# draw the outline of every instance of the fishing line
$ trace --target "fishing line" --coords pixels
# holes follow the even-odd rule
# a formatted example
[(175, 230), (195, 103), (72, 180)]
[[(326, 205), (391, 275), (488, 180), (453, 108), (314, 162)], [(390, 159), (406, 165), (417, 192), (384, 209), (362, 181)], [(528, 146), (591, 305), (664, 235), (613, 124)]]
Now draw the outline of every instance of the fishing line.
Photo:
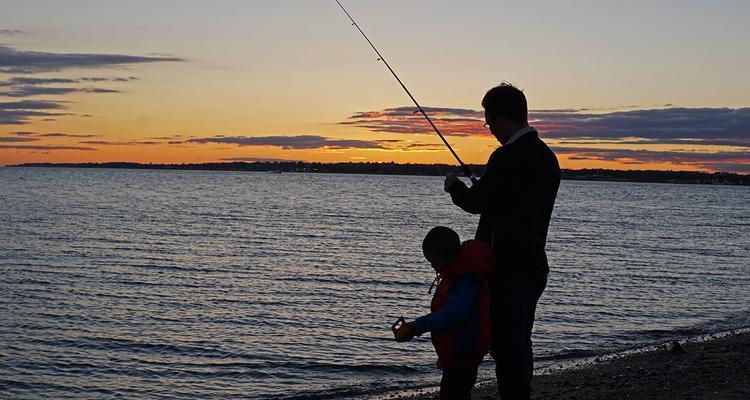
[(344, 7), (339, 0), (335, 0), (346, 15), (376, 53), (378, 57), (378, 61), (382, 61), (407, 94), (416, 106), (418, 110), (424, 117), (439, 136), (460, 165), (463, 172), (473, 183), (476, 183), (476, 179), (472, 172), (464, 162), (460, 158), (431, 119), (427, 114), (385, 59), (363, 31), (354, 19)]

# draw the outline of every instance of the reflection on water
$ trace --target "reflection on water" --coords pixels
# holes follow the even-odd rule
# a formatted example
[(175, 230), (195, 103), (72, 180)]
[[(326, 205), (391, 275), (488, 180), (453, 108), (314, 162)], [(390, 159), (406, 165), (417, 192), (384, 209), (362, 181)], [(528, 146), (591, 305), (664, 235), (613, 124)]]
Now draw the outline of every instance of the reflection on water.
[[(129, 398), (267, 398), (309, 395), (313, 398), (354, 397), (370, 391), (436, 383), (435, 357), (427, 337), (403, 345), (392, 341), (389, 325), (400, 314), (413, 318), (429, 310), (428, 288), (435, 274), (421, 257), (421, 237), (434, 225), (452, 226), (465, 239), (471, 238), (477, 219), (452, 206), (439, 177), (425, 177), (213, 172), (49, 169), (0, 169), (0, 318), (0, 391), (13, 397), (104, 398), (120, 395)], [(748, 187), (734, 187), (562, 181), (548, 242), (551, 278), (540, 303), (534, 337), (537, 357), (543, 361), (626, 348), (682, 335), (750, 325), (748, 262), (750, 258)]]

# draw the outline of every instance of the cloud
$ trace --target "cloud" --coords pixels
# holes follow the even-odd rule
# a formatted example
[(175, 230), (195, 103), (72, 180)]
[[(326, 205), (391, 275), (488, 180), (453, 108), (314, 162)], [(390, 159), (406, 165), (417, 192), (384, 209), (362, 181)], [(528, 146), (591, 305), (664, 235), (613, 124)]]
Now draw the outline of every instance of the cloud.
[(94, 140), (90, 141), (79, 141), (80, 144), (96, 145), (115, 146), (145, 146), (163, 144), (163, 142), (153, 141), (119, 141), (121, 142), (98, 140)]
[(216, 135), (212, 137), (187, 139), (182, 141), (169, 141), (168, 144), (232, 144), (240, 146), (268, 146), (279, 147), (283, 149), (330, 149), (334, 150), (349, 149), (426, 152), (445, 150), (441, 145), (430, 143), (419, 143), (398, 139), (370, 140), (346, 139), (338, 139), (315, 135), (277, 136), (269, 136), (247, 137)]
[(4, 82), (0, 82), (0, 86), (34, 85), (64, 84), (68, 84), (86, 82), (128, 82), (140, 79), (134, 76), (124, 77), (94, 77), (70, 78), (46, 78), (28, 77), (24, 76), (22, 77), (13, 77)]
[[(674, 108), (668, 108), (591, 113), (584, 109), (531, 110), (529, 114), (530, 123), (538, 128), (545, 138), (585, 141), (603, 140), (620, 141), (630, 139), (639, 139), (638, 144), (715, 145), (736, 146), (750, 146), (750, 108)], [(433, 130), (421, 114), (413, 107), (399, 107), (376, 111), (358, 112), (339, 124), (350, 125), (376, 132), (412, 134), (434, 134)], [(483, 126), (483, 111), (457, 108), (427, 107), (426, 111), (444, 135), (463, 136), (488, 136), (488, 132)]]
[[(529, 114), (530, 124), (538, 128), (544, 139), (556, 139), (556, 151), (570, 155), (571, 160), (598, 160), (625, 163), (671, 163), (677, 165), (689, 165), (714, 170), (724, 170), (731, 167), (733, 171), (739, 171), (750, 163), (750, 108), (684, 108), (665, 105), (669, 108), (638, 109), (634, 105), (620, 110), (602, 109), (572, 109), (532, 110)], [(374, 132), (382, 132), (408, 134), (434, 134), (433, 130), (421, 114), (413, 107), (398, 107), (375, 111), (357, 112), (339, 124), (354, 126)], [(445, 135), (460, 136), (487, 136), (489, 132), (483, 127), (484, 119), (483, 111), (457, 108), (427, 107), (426, 112)], [(669, 151), (635, 150), (650, 145), (669, 145)], [(717, 152), (706, 146), (723, 146), (727, 151)], [(683, 151), (685, 147), (700, 150), (692, 152)], [(619, 148), (594, 148), (593, 145)], [(631, 146), (636, 148), (623, 150), (622, 146)]]
[(32, 85), (57, 84), (61, 84), (76, 83), (80, 81), (76, 79), (64, 78), (47, 78), (25, 77), (12, 77), (6, 81), (0, 82), (0, 86)]
[(439, 144), (417, 143), (411, 143), (406, 145), (407, 150), (408, 149), (420, 149), (426, 151), (441, 151), (446, 150), (446, 146)]
[(634, 138), (640, 139), (649, 144), (737, 145), (750, 146), (750, 108), (668, 108), (662, 109), (623, 111), (600, 114), (593, 114), (574, 111), (537, 111), (530, 114), (530, 123), (538, 127), (546, 138), (606, 140), (620, 140)]
[(227, 144), (232, 144), (240, 146), (270, 146), (279, 147), (283, 149), (380, 149), (384, 147), (376, 141), (349, 139), (336, 139), (313, 135), (299, 135), (295, 136), (260, 136), (256, 137), (224, 136), (217, 136), (206, 138), (200, 138), (188, 139), (182, 143), (199, 143), (204, 144), (208, 143)]
[(29, 150), (71, 150), (90, 151), (94, 151), (97, 149), (88, 147), (68, 146), (56, 146), (34, 145), (0, 145), (0, 149), (6, 149)]
[(0, 35), (6, 35), (11, 36), (24, 33), (24, 31), (17, 29), (0, 29)]
[[(0, 87), (7, 87), (7, 89), (0, 91), (0, 95), (10, 97), (30, 97), (44, 95), (65, 95), (78, 92), (89, 93), (121, 93), (121, 91), (107, 88), (85, 87), (72, 87), (68, 86), (64, 87), (52, 86), (47, 85), (60, 84), (74, 84), (86, 80), (88, 83), (91, 78), (72, 79), (68, 78), (47, 78), (25, 77), (14, 77), (6, 81), (0, 81)], [(104, 80), (110, 80), (110, 78), (100, 78)]]
[(675, 145), (695, 145), (702, 146), (711, 145), (715, 146), (746, 147), (750, 146), (747, 140), (738, 140), (717, 138), (707, 139), (684, 139), (680, 138), (670, 139), (660, 139), (656, 140), (652, 139), (592, 139), (582, 138), (580, 139), (568, 140), (566, 139), (558, 141), (557, 144), (564, 145), (606, 145), (610, 144), (627, 145), (643, 145), (652, 144)]
[(79, 138), (88, 138), (100, 136), (101, 135), (89, 134), (79, 134), (57, 133), (29, 133), (37, 137), (56, 137)]
[(426, 152), (445, 151), (446, 149), (445, 145), (434, 143), (415, 143), (411, 141), (407, 141), (395, 139), (388, 139), (386, 140), (377, 140), (385, 149), (408, 152)]
[[(339, 122), (339, 124), (355, 126), (376, 132), (419, 134), (431, 134), (435, 132), (420, 112), (414, 107), (398, 107), (376, 111), (358, 112), (349, 117), (346, 121)], [(425, 111), (444, 135), (455, 136), (463, 136), (478, 135), (489, 136), (488, 132), (483, 126), (483, 112), (475, 110), (458, 108), (424, 107)]]
[[(741, 171), (750, 169), (750, 151), (729, 151), (715, 152), (693, 151), (662, 151), (627, 149), (587, 148), (575, 147), (553, 147), (556, 154), (568, 154), (570, 160), (588, 160), (618, 162), (624, 164), (641, 164), (668, 163), (678, 165), (685, 165), (718, 171)], [(729, 165), (733, 165), (732, 169), (724, 169)]]
[(5, 102), (0, 102), (0, 125), (16, 125), (29, 123), (31, 118), (36, 117), (70, 115), (66, 113), (53, 112), (53, 111), (67, 108), (63, 103), (59, 102), (43, 100), (42, 101), (30, 100), (21, 100), (23, 101)]
[(79, 79), (79, 81), (84, 82), (128, 82), (140, 79), (132, 75), (127, 77), (84, 77)]
[(39, 139), (31, 137), (0, 137), (0, 143), (8, 143), (12, 142), (14, 143), (21, 142), (25, 142), (38, 141)]
[(84, 88), (79, 90), (79, 91), (89, 93), (122, 93), (122, 91), (114, 89), (102, 88)]
[(147, 137), (146, 139), (165, 140), (171, 140), (178, 139), (182, 137), (182, 135), (176, 134), (177, 135), (165, 136)]
[(70, 53), (59, 53), (17, 50), (4, 45), (0, 45), (0, 72), (13, 73), (32, 73), (58, 71), (76, 68), (93, 68), (114, 67), (157, 62), (180, 62), (185, 60), (181, 58), (170, 56), (138, 56), (114, 54)]
[(65, 108), (65, 106), (59, 102), (51, 101), (21, 100), (23, 101), (7, 102), (0, 102), (0, 109), (4, 109), (8, 110), (19, 109), (38, 110), (43, 109), (58, 109)]
[(298, 162), (298, 160), (283, 159), (275, 158), (253, 157), (231, 157), (227, 158), (222, 158), (219, 160), (224, 161), (247, 162)]
[(30, 97), (42, 95), (63, 95), (79, 91), (78, 89), (66, 87), (44, 87), (29, 85), (24, 85), (20, 86), (14, 86), (11, 90), (0, 91), (0, 95), (10, 97)]

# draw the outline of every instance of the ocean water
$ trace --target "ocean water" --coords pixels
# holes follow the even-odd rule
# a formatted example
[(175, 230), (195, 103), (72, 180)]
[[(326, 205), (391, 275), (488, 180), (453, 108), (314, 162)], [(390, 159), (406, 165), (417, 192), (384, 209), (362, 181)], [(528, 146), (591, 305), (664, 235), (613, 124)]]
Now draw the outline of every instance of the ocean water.
[[(452, 206), (439, 177), (81, 169), (1, 168), (0, 177), (0, 398), (168, 399), (207, 398), (283, 399), (366, 398), (372, 394), (438, 384), (439, 376), (428, 335), (406, 344), (393, 342), (389, 325), (401, 314), (410, 319), (428, 312), (433, 272), (421, 256), (421, 238), (434, 224), (454, 227), (464, 240), (472, 237), (478, 219)], [(534, 334), (536, 360), (540, 365), (638, 347), (686, 336), (750, 326), (750, 187), (562, 181), (547, 247), (551, 268), (548, 287), (540, 301)], [(483, 376), (491, 374), (493, 363), (487, 360), (480, 369)]]

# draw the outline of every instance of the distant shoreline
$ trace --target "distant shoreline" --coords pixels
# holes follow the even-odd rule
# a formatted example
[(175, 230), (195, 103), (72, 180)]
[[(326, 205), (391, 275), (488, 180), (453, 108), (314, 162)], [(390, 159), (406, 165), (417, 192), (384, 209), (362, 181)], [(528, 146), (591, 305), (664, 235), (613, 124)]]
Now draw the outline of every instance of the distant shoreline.
[[(449, 173), (462, 174), (458, 166), (446, 164), (418, 164), (376, 163), (372, 162), (350, 163), (279, 162), (258, 161), (260, 162), (232, 162), (189, 164), (148, 164), (124, 162), (90, 163), (31, 163), (6, 166), (10, 167), (77, 168), (140, 169), (163, 170), (194, 170), (271, 172), (332, 173), (400, 175), (441, 176)], [(562, 180), (604, 181), (691, 184), (736, 185), (750, 186), (750, 174), (741, 174), (722, 172), (635, 170), (588, 169), (575, 170), (563, 169)], [(477, 174), (483, 173), (484, 165), (468, 165)]]

